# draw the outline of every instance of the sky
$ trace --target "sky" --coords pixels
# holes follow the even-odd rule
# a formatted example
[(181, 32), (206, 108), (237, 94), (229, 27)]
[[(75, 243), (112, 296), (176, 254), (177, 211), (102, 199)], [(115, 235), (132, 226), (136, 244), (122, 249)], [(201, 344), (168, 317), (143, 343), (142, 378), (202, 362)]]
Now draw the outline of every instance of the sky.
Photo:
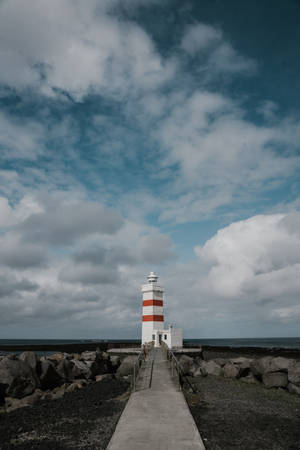
[(182, 328), (185, 338), (291, 337), (300, 335), (300, 48), (300, 0), (258, 0), (88, 0), (0, 0), (0, 338), (139, 338), (141, 331), (141, 287), (150, 271), (154, 270), (165, 290), (165, 322)]

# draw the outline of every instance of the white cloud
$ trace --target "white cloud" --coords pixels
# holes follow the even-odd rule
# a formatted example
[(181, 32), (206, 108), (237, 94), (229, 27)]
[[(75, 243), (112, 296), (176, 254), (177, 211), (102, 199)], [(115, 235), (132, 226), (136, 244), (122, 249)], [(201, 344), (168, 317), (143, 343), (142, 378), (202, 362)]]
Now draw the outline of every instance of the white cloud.
[[(0, 82), (16, 88), (33, 87), (49, 95), (53, 95), (52, 89), (64, 90), (78, 100), (89, 92), (97, 91), (103, 94), (124, 95), (130, 89), (150, 89), (167, 80), (175, 72), (172, 64), (165, 64), (157, 53), (151, 40), (143, 29), (133, 22), (120, 21), (117, 17), (107, 13), (105, 5), (101, 2), (93, 1), (85, 5), (69, 0), (49, 2), (45, 0), (41, 0), (38, 4), (32, 0), (25, 3), (20, 0), (3, 1), (0, 6), (0, 35), (3, 46), (0, 58), (2, 68)], [(23, 72), (25, 77), (14, 75)]]
[(183, 49), (190, 54), (193, 55), (199, 51), (211, 46), (217, 44), (222, 40), (223, 36), (222, 31), (210, 25), (199, 23), (198, 24), (192, 25), (187, 28), (182, 38), (181, 45), (182, 49)]
[(289, 215), (279, 214), (255, 216), (249, 219), (237, 222), (221, 230), (202, 247), (195, 247), (196, 253), (202, 262), (208, 265), (209, 271), (207, 280), (211, 289), (218, 296), (230, 299), (237, 298), (241, 301), (252, 302), (256, 300), (272, 299), (280, 304), (293, 303), (300, 294), (300, 230), (294, 226), (291, 231), (290, 222), (294, 225), (299, 221), (299, 212)]
[(186, 51), (189, 55), (194, 56), (200, 53), (202, 60), (201, 62), (208, 74), (209, 77), (219, 73), (225, 73), (232, 74), (236, 73), (253, 74), (256, 69), (256, 61), (242, 55), (232, 47), (231, 43), (227, 41), (220, 29), (203, 23), (197, 23), (186, 28), (185, 32), (182, 38), (181, 44), (181, 48)]

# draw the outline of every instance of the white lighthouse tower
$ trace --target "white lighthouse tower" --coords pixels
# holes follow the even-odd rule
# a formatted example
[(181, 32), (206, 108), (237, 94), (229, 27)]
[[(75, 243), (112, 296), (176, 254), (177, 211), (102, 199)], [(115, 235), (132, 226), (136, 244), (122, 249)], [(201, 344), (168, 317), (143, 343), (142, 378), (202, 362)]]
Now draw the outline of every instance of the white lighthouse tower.
[(158, 277), (154, 272), (150, 272), (147, 278), (148, 279), (148, 283), (142, 286), (143, 303), (142, 324), (142, 345), (144, 344), (153, 342), (156, 347), (160, 346), (162, 342), (165, 342), (169, 348), (176, 347), (182, 347), (182, 330), (173, 328), (170, 324), (168, 329), (164, 330), (163, 296), (164, 291), (162, 287), (157, 284)]

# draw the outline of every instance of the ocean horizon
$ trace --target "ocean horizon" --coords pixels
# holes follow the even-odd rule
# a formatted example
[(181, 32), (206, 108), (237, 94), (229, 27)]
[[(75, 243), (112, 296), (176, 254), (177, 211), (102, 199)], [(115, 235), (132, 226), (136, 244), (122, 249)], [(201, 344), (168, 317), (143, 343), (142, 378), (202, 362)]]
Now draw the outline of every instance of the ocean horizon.
[[(300, 337), (273, 337), (269, 338), (188, 338), (184, 339), (184, 344), (197, 345), (236, 347), (249, 347), (272, 348), (300, 349)], [(65, 344), (72, 344), (100, 342), (134, 342), (140, 339), (137, 338), (127, 339), (87, 339), (81, 338), (83, 339), (0, 339), (0, 346), (38, 345), (57, 344), (59, 350), (59, 346)]]

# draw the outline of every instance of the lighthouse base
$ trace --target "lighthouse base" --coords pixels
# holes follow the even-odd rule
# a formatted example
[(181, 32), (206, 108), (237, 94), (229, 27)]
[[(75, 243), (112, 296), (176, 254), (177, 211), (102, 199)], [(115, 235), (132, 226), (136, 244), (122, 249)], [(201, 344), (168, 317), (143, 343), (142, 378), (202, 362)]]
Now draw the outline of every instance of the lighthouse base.
[(160, 347), (164, 342), (168, 348), (175, 348), (183, 346), (182, 329), (170, 327), (166, 330), (162, 329), (151, 329), (151, 333), (147, 333), (143, 334), (142, 339), (142, 345), (152, 343), (156, 347)]

